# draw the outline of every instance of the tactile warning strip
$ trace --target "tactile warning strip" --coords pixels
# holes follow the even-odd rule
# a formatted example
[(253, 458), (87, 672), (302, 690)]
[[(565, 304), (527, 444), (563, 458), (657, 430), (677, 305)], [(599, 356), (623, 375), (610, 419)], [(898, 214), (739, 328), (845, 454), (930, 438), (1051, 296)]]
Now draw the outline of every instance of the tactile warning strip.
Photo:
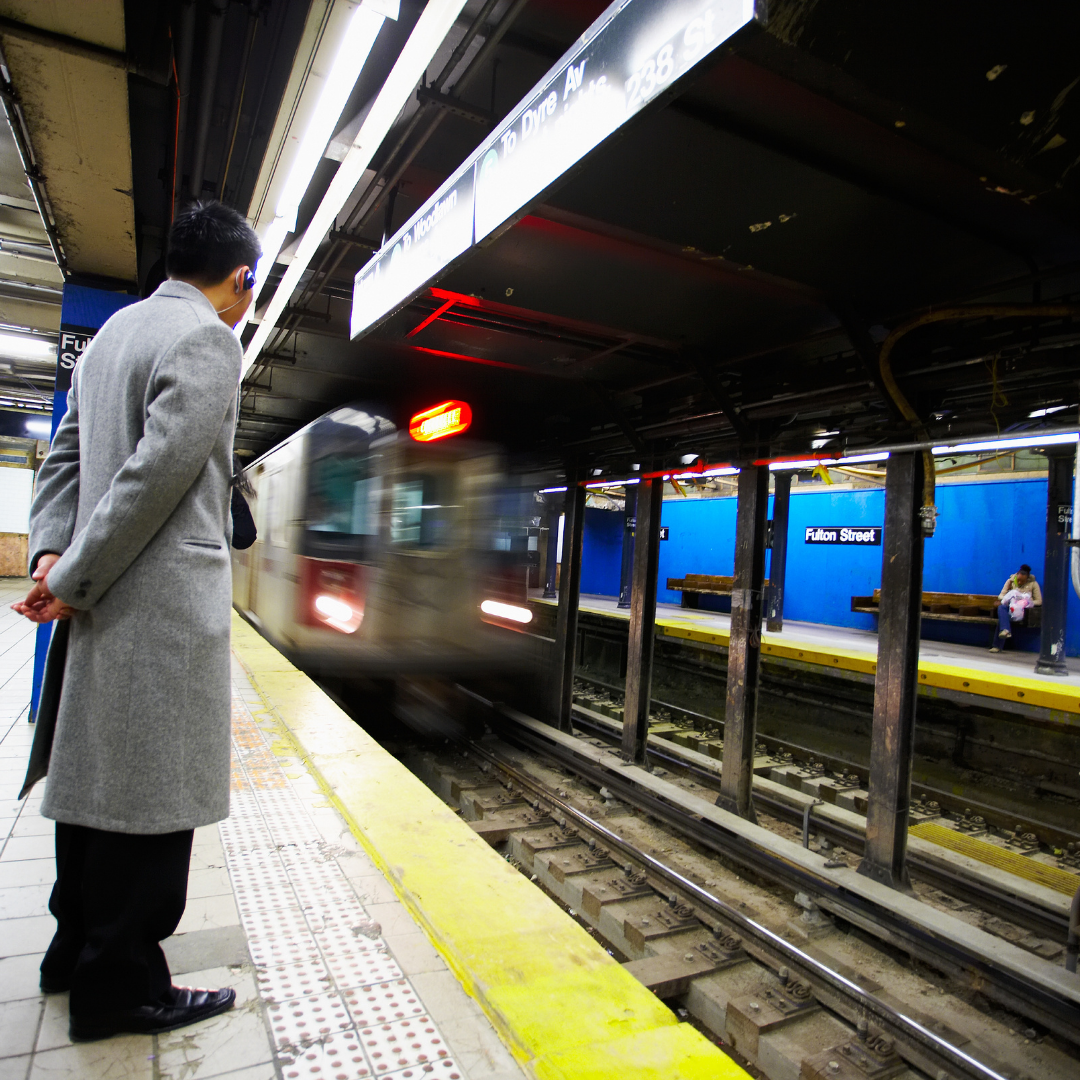
[(464, 1073), (450, 1054), (440, 1031), (424, 1010), (423, 1002), (397, 963), (291, 784), (250, 712), (238, 698), (233, 703), (234, 756), (231, 816), (219, 826), (227, 864), (284, 1080), (371, 1080), (379, 1077), (463, 1080)]
[(1033, 882), (1070, 896), (1074, 895), (1080, 885), (1080, 876), (1062, 869), (1056, 868), (931, 822), (924, 822), (909, 829), (910, 834)]

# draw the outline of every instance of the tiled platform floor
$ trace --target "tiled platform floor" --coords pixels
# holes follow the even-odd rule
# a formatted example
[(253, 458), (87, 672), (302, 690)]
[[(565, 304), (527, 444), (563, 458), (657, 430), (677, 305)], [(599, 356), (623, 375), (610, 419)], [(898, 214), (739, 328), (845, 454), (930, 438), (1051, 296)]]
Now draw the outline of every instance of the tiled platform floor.
[(7, 608), (28, 586), (23, 580), (0, 579), (0, 796), (0, 875), (0, 1080), (41, 1080), (47, 1076), (90, 1080), (225, 1080), (368, 1080), (380, 1076), (400, 1080), (520, 1080), (522, 1073), (475, 1002), (467, 995), (299, 762), (275, 756), (257, 721), (261, 700), (238, 665), (234, 665), (234, 752), (232, 814), (227, 821), (196, 830), (187, 909), (176, 935), (165, 944), (177, 983), (237, 988), (238, 1006), (227, 1014), (160, 1037), (127, 1036), (75, 1046), (67, 1038), (67, 995), (42, 996), (38, 989), (38, 963), (55, 925), (46, 907), (53, 876), (52, 823), (39, 816), (41, 784), (24, 803), (15, 802), (33, 730), (26, 722), (35, 628)]

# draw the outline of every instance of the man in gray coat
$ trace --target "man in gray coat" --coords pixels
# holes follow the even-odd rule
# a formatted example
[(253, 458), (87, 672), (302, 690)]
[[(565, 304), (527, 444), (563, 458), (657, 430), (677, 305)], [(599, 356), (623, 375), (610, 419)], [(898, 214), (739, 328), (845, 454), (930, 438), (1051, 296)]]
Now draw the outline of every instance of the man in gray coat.
[(178, 216), (170, 234), (166, 281), (148, 298), (113, 315), (99, 331), (74, 372), (66, 413), (39, 474), (30, 525), (31, 572), (36, 584), (17, 609), (38, 623), (70, 618), (66, 661), (42, 814), (56, 821), (57, 880), (49, 904), (59, 926), (40, 968), (43, 992), (70, 990), (70, 1026), (74, 1040), (171, 1030), (226, 1010), (234, 1002), (234, 991), (174, 988), (160, 942), (174, 931), (184, 910), (193, 829), (228, 816), (230, 751), (230, 489), (241, 348), (231, 329), (250, 305), (260, 242), (242, 216), (218, 203), (204, 203)]

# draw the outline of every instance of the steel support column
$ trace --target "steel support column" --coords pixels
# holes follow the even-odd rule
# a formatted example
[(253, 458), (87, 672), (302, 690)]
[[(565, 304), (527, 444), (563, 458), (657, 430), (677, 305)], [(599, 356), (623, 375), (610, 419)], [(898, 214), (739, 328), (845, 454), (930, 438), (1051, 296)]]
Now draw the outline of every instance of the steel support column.
[(875, 687), (865, 853), (858, 872), (897, 889), (909, 887), (905, 866), (918, 677), (924, 546), (919, 512), (923, 485), (923, 459), (920, 453), (891, 454), (887, 465), (878, 650)]
[(548, 499), (547, 522), (548, 532), (545, 562), (545, 578), (543, 599), (554, 599), (557, 595), (558, 533), (560, 516), (562, 509), (553, 497), (549, 495)]
[(626, 487), (625, 501), (619, 600), (617, 606), (624, 609), (631, 607), (632, 585), (634, 570), (635, 528), (635, 518), (638, 487), (634, 484)]
[(663, 478), (642, 481), (638, 488), (637, 512), (633, 550), (633, 576), (622, 741), (623, 756), (631, 763), (646, 765), (646, 749), (653, 666), (655, 620), (663, 487)]
[(723, 761), (718, 805), (750, 820), (756, 820), (751, 798), (751, 790), (759, 684), (760, 637), (763, 612), (763, 591), (769, 470), (767, 466), (744, 465), (740, 471), (738, 485), (734, 578), (728, 659)]
[(774, 475), (773, 523), (767, 606), (767, 630), (778, 634), (783, 628), (784, 595), (786, 572), (786, 560), (788, 537), (790, 493), (793, 473), (788, 470), (779, 470)]
[(1067, 540), (1071, 532), (1071, 518), (1073, 495), (1073, 466), (1076, 459), (1076, 446), (1068, 444), (1045, 448), (1049, 468), (1044, 571), (1040, 653), (1035, 666), (1036, 674), (1068, 675), (1065, 657), (1066, 614), (1070, 581), (1070, 566), (1071, 556)]
[(568, 470), (568, 484), (565, 503), (565, 517), (563, 533), (563, 548), (557, 613), (555, 655), (556, 667), (555, 692), (555, 719), (560, 731), (572, 732), (571, 720), (580, 590), (581, 564), (586, 489), (577, 482), (577, 475)]

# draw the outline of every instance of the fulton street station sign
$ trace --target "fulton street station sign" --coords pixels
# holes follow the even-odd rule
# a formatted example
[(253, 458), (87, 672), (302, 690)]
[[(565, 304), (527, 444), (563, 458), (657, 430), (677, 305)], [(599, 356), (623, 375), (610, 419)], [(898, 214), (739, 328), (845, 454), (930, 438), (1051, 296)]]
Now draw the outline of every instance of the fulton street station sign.
[(881, 546), (882, 527), (857, 526), (853, 527), (831, 527), (809, 526), (805, 528), (804, 542), (808, 544), (828, 544), (870, 546)]
[(532, 91), (355, 277), (350, 336), (357, 337), (412, 298), (476, 244), (510, 226), (582, 160), (629, 120), (668, 94), (735, 33), (760, 16), (761, 0), (618, 0), (610, 5)]

